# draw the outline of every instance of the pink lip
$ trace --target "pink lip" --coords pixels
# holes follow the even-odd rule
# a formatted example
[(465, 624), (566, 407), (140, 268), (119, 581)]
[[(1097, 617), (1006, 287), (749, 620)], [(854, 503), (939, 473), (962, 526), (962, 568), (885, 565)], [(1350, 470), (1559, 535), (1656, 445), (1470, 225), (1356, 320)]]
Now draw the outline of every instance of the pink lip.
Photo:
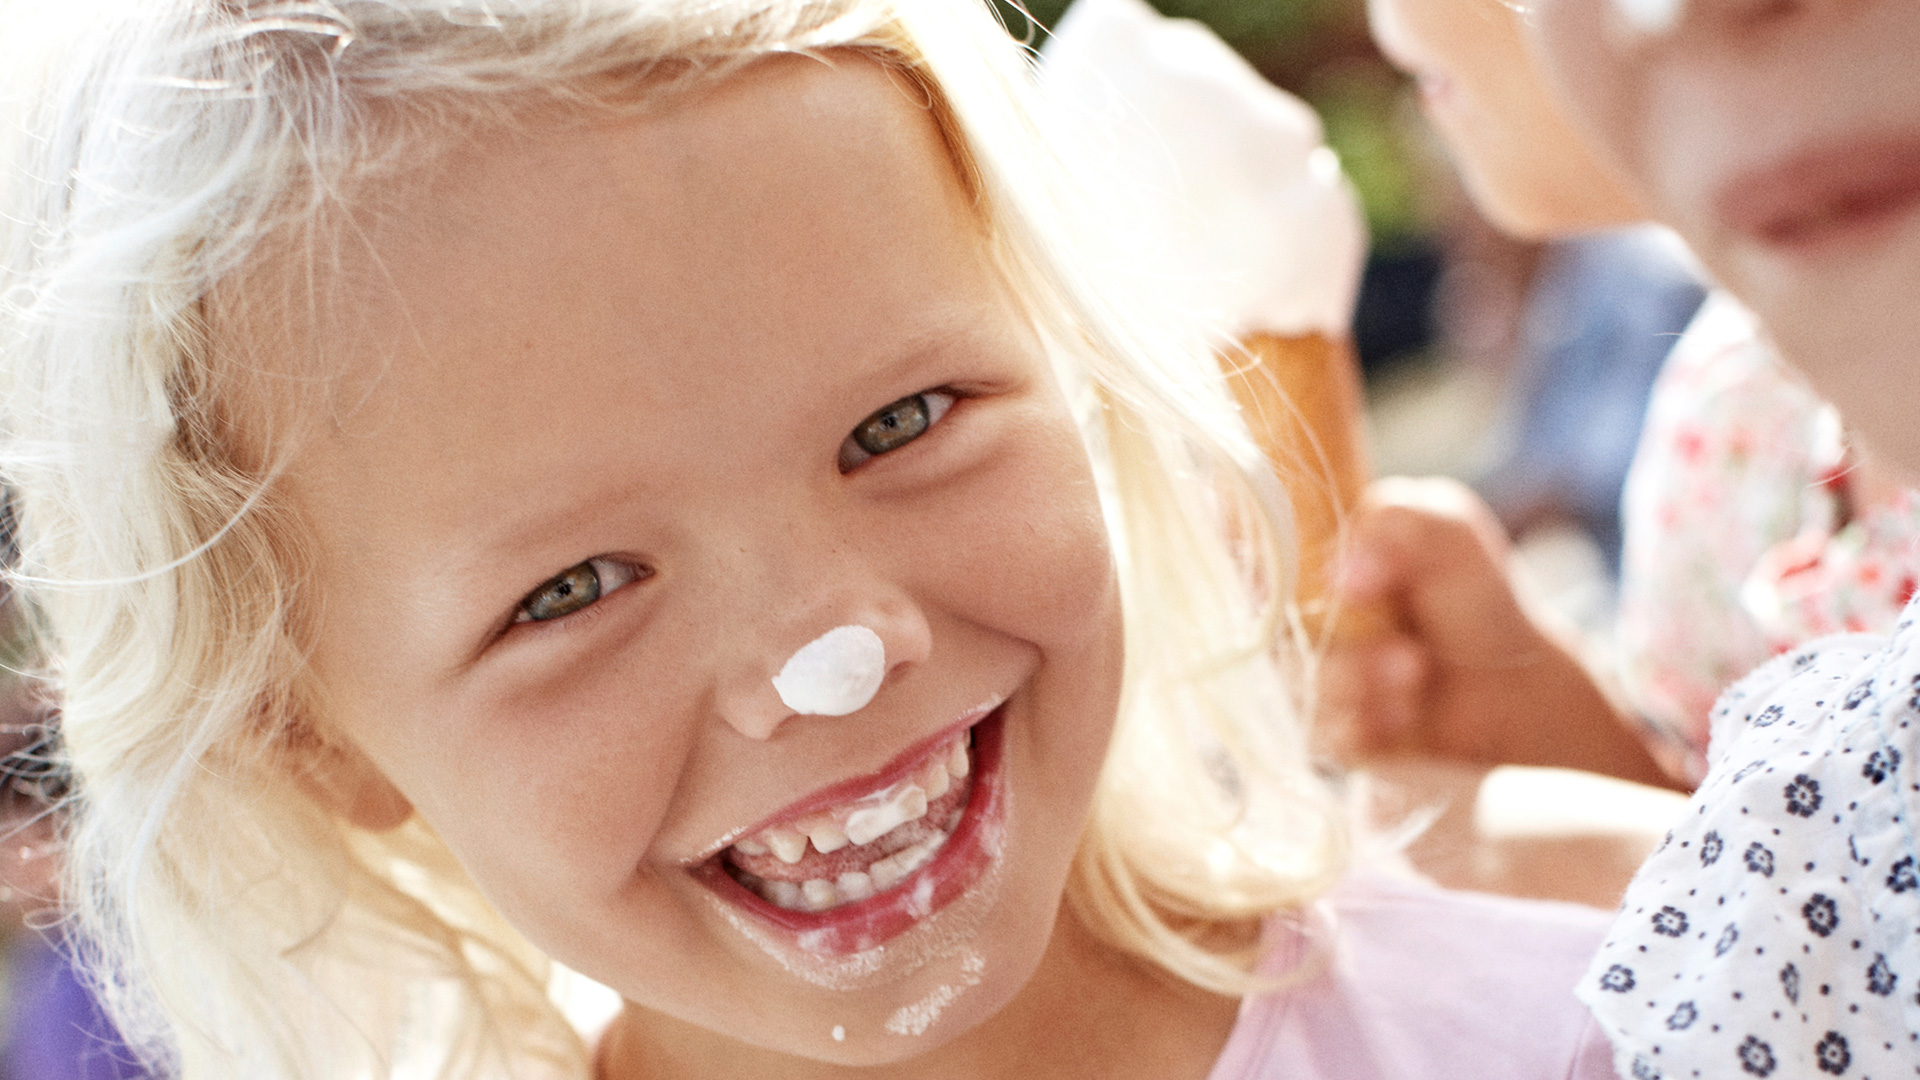
[[(722, 898), (803, 943), (807, 952), (844, 956), (869, 949), (899, 935), (967, 891), (995, 860), (1006, 801), (1001, 776), (1004, 709), (1001, 705), (973, 726), (973, 790), (962, 820), (933, 860), (890, 890), (863, 901), (813, 913), (786, 910), (770, 904), (738, 883), (722, 867), (718, 854), (689, 869), (693, 876)], [(768, 824), (778, 824), (871, 789), (868, 777), (825, 790), (834, 797), (811, 796), (768, 820)], [(901, 755), (910, 767), (943, 739), (966, 726), (963, 722)], [(891, 773), (885, 769), (874, 777), (885, 780)]]
[(1714, 211), (1724, 226), (1776, 248), (1805, 251), (1872, 234), (1920, 204), (1920, 133), (1904, 132), (1830, 142), (1798, 153), (1778, 163), (1744, 175), (1724, 186), (1714, 199)]

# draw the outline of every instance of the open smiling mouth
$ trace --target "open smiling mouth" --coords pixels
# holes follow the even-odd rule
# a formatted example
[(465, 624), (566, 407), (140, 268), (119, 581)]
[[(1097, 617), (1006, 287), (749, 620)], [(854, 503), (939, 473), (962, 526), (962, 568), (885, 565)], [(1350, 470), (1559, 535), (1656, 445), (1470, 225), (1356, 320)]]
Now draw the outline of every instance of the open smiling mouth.
[(1004, 798), (1000, 777), (1003, 705), (912, 749), (876, 775), (837, 786), (808, 799), (693, 868), (695, 875), (724, 899), (798, 936), (809, 951), (842, 954), (868, 949), (908, 929), (966, 891), (997, 857), (1003, 842)]

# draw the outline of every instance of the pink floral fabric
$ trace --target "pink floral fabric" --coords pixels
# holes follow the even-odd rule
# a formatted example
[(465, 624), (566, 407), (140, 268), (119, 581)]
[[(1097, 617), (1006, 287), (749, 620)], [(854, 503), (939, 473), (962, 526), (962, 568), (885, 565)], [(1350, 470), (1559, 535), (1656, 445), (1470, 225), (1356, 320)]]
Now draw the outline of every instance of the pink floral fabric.
[(1680, 341), (1655, 385), (1646, 424), (1623, 497), (1624, 546), (1618, 638), (1619, 668), (1627, 697), (1644, 716), (1687, 748), (1696, 779), (1704, 773), (1709, 713), (1722, 690), (1769, 658), (1816, 637), (1840, 631), (1888, 632), (1915, 588), (1920, 569), (1920, 496), (1907, 490), (1869, 506), (1853, 506), (1840, 419), (1775, 354), (1752, 316), (1725, 294), (1715, 294)]

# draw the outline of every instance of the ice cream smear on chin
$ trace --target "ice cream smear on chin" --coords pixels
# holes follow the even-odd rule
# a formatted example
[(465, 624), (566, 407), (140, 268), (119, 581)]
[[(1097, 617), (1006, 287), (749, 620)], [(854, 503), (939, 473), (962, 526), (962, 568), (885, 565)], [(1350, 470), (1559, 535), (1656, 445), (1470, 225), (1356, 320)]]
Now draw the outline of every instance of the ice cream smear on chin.
[(828, 631), (796, 651), (771, 681), (785, 706), (800, 715), (845, 716), (864, 708), (878, 691), (886, 672), (885, 647), (875, 631), (860, 625), (844, 625)]
[(774, 906), (791, 911), (818, 912), (856, 903), (907, 885), (915, 873), (933, 861), (959, 826), (974, 788), (970, 728), (938, 743), (900, 778), (873, 791), (745, 836), (722, 853), (722, 865), (737, 881)]
[(1685, 5), (1685, 0), (1614, 0), (1614, 5), (1629, 26), (1642, 33), (1664, 33), (1672, 29), (1678, 22)]

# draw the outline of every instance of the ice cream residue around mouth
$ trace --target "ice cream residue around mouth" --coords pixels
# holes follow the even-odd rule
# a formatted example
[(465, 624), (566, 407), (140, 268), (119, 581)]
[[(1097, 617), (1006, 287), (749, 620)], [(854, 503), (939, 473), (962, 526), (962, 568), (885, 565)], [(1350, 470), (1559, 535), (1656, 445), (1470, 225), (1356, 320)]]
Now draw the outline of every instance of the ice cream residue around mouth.
[(722, 866), (749, 889), (777, 907), (801, 911), (823, 911), (889, 891), (934, 859), (958, 826), (967, 809), (972, 788), (970, 732), (961, 732), (933, 748), (906, 776), (878, 790), (739, 839), (721, 854)]
[(944, 984), (937, 987), (922, 1000), (896, 1010), (886, 1023), (885, 1030), (891, 1034), (907, 1036), (922, 1036), (938, 1019), (942, 1012), (962, 994), (982, 981), (985, 963), (979, 955), (968, 951), (962, 960), (960, 981), (956, 984)]
[(772, 682), (784, 705), (799, 715), (845, 716), (864, 708), (876, 694), (886, 673), (885, 647), (877, 633), (862, 625), (844, 625), (828, 631), (802, 647), (792, 655)]

